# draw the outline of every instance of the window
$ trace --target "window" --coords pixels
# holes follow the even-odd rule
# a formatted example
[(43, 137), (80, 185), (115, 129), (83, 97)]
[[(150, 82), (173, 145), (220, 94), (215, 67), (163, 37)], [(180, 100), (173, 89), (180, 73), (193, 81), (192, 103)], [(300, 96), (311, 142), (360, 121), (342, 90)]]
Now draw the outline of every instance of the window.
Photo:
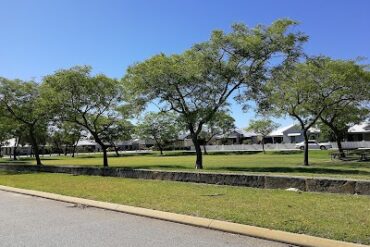
[(291, 143), (296, 143), (296, 137), (295, 136), (291, 136), (290, 139), (291, 139)]

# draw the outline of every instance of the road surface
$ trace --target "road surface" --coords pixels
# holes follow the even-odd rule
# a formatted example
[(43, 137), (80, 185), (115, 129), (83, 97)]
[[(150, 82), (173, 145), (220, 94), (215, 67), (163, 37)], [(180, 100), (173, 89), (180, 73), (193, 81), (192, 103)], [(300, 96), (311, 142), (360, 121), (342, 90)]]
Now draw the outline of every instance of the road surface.
[(197, 246), (221, 247), (226, 246), (239, 247), (287, 247), (291, 245), (262, 240), (254, 238), (232, 234), (163, 221), (93, 208), (81, 208), (71, 204), (18, 194), (0, 191), (0, 243), (1, 247), (14, 246), (33, 246), (37, 247), (48, 246), (88, 246), (111, 247), (109, 246), (137, 247), (141, 246), (160, 247), (170, 246), (179, 247)]

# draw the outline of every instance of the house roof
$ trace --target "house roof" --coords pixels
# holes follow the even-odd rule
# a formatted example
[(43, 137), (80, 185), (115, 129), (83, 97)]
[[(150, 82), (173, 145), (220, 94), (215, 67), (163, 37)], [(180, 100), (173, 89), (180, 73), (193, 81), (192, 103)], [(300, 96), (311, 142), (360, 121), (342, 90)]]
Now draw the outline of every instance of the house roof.
[[(296, 127), (297, 125), (298, 124), (290, 124), (292, 125), (285, 126), (278, 128), (270, 133), (268, 136), (273, 137), (282, 137), (286, 131), (290, 130), (291, 128), (295, 127), (297, 128), (297, 130), (295, 132), (291, 133), (290, 134), (291, 137), (293, 133), (299, 134), (297, 133), (301, 134), (301, 131), (299, 127)], [(312, 133), (320, 133), (320, 129), (314, 127), (310, 127), (312, 128), (309, 128), (309, 132)]]
[[(16, 144), (16, 138), (12, 138), (12, 139), (7, 140), (4, 142), (2, 143), (5, 145), (1, 146), (5, 148), (10, 147), (14, 147)], [(21, 146), (23, 147), (27, 147), (31, 146), (28, 144), (23, 145), (25, 146)]]
[(83, 139), (85, 140), (80, 140), (77, 142), (77, 146), (98, 146), (100, 145), (95, 142), (96, 141), (91, 140)]
[(351, 133), (370, 133), (370, 122), (366, 122), (368, 121), (364, 122), (363, 122), (359, 124), (357, 124), (349, 128), (348, 132)]
[(186, 138), (190, 135), (187, 131), (187, 133), (180, 134), (178, 137), (178, 140), (183, 140), (188, 139)]
[(268, 136), (272, 137), (277, 136), (283, 136), (283, 132), (284, 132), (289, 129), (295, 126), (295, 124), (292, 124), (290, 125), (278, 128), (270, 133)]
[(15, 145), (15, 143), (16, 139), (14, 138), (10, 139), (9, 139), (3, 142), (2, 144), (5, 144), (1, 147), (14, 147)]
[(231, 133), (224, 135), (218, 135), (217, 134), (216, 139), (227, 138), (238, 138), (240, 135), (244, 137), (252, 137), (257, 136), (257, 134), (253, 132), (246, 131), (242, 129), (234, 129)]
[(240, 134), (241, 134), (245, 137), (253, 137), (258, 135), (256, 133), (251, 131), (247, 131), (243, 129), (235, 129), (235, 131), (239, 133)]

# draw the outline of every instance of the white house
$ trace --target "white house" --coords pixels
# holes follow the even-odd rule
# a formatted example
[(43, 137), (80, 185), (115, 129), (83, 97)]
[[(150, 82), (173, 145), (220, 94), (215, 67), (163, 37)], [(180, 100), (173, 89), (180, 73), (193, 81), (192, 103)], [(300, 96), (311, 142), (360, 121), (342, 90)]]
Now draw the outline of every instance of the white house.
[(347, 141), (370, 141), (370, 121), (365, 121), (361, 123), (353, 126), (349, 128), (347, 137)]
[[(303, 131), (301, 129), (299, 125), (295, 124), (292, 124), (287, 126), (281, 127), (273, 131), (265, 138), (265, 142), (268, 143), (298, 143), (304, 141)], [(309, 139), (317, 139), (320, 133), (320, 130), (316, 128), (312, 127), (308, 130), (308, 133)]]
[(1, 146), (1, 154), (4, 156), (8, 155), (10, 156), (14, 154), (14, 149), (16, 148), (17, 155), (27, 155), (31, 154), (32, 150), (32, 149), (31, 145), (26, 144), (22, 146), (23, 145), (19, 145), (17, 139), (15, 138), (13, 138), (8, 140), (3, 143), (4, 145)]

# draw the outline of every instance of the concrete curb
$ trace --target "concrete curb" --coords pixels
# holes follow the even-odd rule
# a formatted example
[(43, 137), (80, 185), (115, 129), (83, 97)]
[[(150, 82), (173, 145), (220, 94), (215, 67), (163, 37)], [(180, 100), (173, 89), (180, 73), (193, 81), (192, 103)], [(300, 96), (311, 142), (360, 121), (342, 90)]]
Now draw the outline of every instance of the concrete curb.
[(158, 219), (205, 228), (244, 235), (269, 240), (307, 247), (365, 247), (365, 245), (351, 243), (327, 239), (301, 234), (292, 233), (264, 228), (251, 226), (211, 219), (191, 216), (148, 209), (111, 203), (103, 202), (80, 198), (39, 191), (29, 190), (10, 187), (0, 185), (0, 190), (10, 192), (33, 196), (64, 202), (84, 205), (92, 207), (115, 211), (130, 214)]

